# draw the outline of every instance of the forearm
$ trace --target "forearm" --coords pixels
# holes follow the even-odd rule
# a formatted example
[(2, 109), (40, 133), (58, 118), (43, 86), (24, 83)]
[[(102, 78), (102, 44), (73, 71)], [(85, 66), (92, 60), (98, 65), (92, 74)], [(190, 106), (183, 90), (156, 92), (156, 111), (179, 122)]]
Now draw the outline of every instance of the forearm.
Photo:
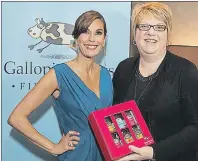
[(21, 117), (21, 118), (13, 116), (9, 119), (8, 123), (21, 133), (29, 140), (36, 145), (49, 152), (52, 153), (52, 149), (54, 148), (54, 143), (52, 142), (48, 139), (39, 133), (31, 124), (26, 117)]

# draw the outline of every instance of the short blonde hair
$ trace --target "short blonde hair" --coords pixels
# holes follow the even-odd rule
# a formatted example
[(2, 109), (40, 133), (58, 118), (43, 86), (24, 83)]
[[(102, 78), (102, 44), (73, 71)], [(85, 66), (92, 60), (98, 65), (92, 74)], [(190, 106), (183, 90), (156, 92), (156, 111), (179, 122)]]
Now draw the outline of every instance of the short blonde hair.
[(132, 39), (136, 38), (135, 37), (137, 24), (142, 20), (144, 16), (150, 15), (155, 17), (156, 18), (161, 21), (161, 20), (166, 24), (168, 31), (168, 37), (172, 28), (172, 12), (170, 8), (166, 5), (162, 3), (156, 2), (146, 2), (148, 3), (138, 4), (134, 7), (134, 8), (132, 12)]

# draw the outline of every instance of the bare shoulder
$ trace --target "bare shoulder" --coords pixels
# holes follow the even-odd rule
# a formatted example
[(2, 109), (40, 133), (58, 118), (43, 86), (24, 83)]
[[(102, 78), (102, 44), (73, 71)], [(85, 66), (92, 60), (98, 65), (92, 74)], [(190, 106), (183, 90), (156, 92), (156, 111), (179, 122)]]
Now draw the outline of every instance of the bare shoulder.
[(53, 68), (51, 69), (41, 78), (37, 84), (41, 84), (44, 86), (42, 87), (50, 86), (54, 88), (58, 88), (58, 83), (57, 82), (55, 70)]

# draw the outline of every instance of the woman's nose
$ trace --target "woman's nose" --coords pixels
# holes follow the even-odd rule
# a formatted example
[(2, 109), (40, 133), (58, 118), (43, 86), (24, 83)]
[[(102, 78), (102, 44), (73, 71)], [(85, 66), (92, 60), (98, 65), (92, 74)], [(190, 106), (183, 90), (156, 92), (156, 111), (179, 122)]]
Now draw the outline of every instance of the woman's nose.
[(151, 35), (155, 35), (156, 31), (155, 31), (153, 26), (150, 26), (152, 27), (148, 30), (148, 34)]
[(90, 34), (89, 37), (89, 41), (93, 42), (94, 40), (95, 42), (95, 35), (94, 34)]

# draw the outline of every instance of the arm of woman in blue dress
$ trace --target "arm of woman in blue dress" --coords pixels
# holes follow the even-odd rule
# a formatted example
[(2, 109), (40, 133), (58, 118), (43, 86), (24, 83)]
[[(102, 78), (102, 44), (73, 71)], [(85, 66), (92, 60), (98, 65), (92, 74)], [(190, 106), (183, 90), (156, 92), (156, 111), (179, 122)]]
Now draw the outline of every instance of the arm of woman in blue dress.
[(79, 138), (79, 137), (75, 135), (79, 135), (79, 133), (74, 131), (71, 131), (66, 134), (68, 135), (63, 135), (59, 142), (60, 143), (55, 144), (42, 135), (34, 128), (30, 122), (29, 123), (28, 116), (37, 108), (38, 108), (40, 104), (46, 100), (57, 88), (58, 90), (58, 84), (56, 79), (56, 75), (54, 69), (51, 69), (35, 86), (21, 101), (16, 107), (11, 114), (8, 120), (9, 124), (16, 129), (32, 142), (40, 147), (53, 154), (61, 154), (66, 151), (70, 150), (74, 150), (75, 148), (76, 147), (70, 145), (73, 144), (78, 144)]

